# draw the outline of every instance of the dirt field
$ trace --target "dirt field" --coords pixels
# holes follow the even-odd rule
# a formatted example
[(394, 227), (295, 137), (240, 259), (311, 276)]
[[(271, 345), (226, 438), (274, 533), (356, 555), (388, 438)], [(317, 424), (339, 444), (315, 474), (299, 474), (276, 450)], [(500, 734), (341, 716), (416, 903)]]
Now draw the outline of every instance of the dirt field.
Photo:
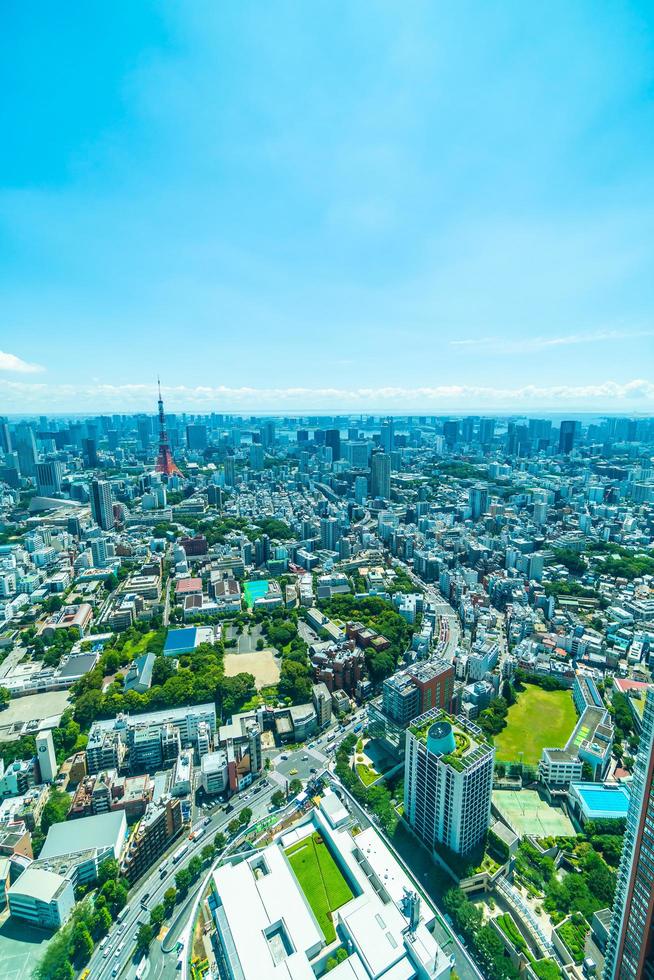
[(225, 654), (225, 676), (232, 676), (244, 672), (250, 673), (254, 676), (257, 688), (277, 683), (280, 676), (280, 670), (271, 650), (264, 650), (253, 653)]

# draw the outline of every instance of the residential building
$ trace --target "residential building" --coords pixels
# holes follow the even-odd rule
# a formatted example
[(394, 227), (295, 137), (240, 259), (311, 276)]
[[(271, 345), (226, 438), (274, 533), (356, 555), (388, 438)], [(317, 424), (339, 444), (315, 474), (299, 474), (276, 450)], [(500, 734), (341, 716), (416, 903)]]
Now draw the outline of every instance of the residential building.
[(455, 719), (439, 709), (432, 709), (414, 720), (407, 730), (405, 765), (404, 816), (418, 837), (430, 849), (443, 846), (459, 854), (469, 853), (483, 841), (489, 825), (494, 757), (494, 748), (487, 741), (482, 731), (462, 716)]
[(91, 511), (94, 521), (104, 530), (109, 530), (114, 527), (113, 504), (112, 500), (111, 485), (108, 481), (94, 480), (91, 483), (90, 493), (91, 499)]

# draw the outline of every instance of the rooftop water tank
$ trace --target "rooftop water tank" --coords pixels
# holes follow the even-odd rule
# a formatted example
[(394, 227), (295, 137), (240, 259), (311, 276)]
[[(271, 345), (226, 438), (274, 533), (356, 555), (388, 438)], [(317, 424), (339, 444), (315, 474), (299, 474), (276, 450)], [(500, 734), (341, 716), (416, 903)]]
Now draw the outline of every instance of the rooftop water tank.
[(448, 754), (454, 751), (456, 747), (456, 743), (452, 726), (448, 721), (441, 721), (433, 724), (430, 728), (427, 735), (427, 748), (429, 752), (440, 755)]

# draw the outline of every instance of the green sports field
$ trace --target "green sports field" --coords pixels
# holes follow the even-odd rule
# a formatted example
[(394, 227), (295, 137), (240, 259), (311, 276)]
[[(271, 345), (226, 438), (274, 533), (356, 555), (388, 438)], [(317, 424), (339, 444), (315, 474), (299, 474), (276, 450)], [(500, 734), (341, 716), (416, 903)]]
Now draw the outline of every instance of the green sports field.
[(527, 684), (519, 694), (517, 702), (509, 708), (506, 727), (495, 737), (496, 759), (502, 762), (523, 762), (530, 765), (537, 765), (543, 747), (560, 748), (566, 744), (577, 722), (577, 716), (570, 691), (546, 691), (535, 685)]
[(328, 944), (334, 940), (336, 935), (332, 920), (331, 913), (345, 904), (354, 896), (319, 833), (314, 834), (290, 846), (285, 852), (293, 870), (315, 916)]

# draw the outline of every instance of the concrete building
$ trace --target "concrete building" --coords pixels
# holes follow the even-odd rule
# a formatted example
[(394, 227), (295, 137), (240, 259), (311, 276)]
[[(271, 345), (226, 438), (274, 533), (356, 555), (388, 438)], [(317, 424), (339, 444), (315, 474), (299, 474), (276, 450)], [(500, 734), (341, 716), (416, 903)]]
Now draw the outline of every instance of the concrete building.
[(210, 796), (223, 793), (228, 789), (229, 783), (228, 761), (226, 752), (222, 751), (211, 752), (203, 756), (201, 762), (201, 784), (205, 793)]
[(9, 889), (7, 895), (11, 917), (22, 919), (39, 928), (51, 930), (58, 930), (68, 921), (75, 905), (74, 888), (70, 879), (60, 874), (32, 865), (25, 870)]
[(41, 782), (48, 783), (53, 783), (57, 775), (58, 769), (51, 730), (42, 732), (38, 733), (36, 737), (36, 753), (40, 771), (41, 778)]
[(489, 826), (494, 758), (494, 750), (479, 728), (461, 716), (454, 719), (438, 709), (433, 709), (414, 720), (407, 730), (405, 766), (404, 811), (410, 826), (429, 849), (442, 845), (459, 854), (469, 853), (483, 840)]

